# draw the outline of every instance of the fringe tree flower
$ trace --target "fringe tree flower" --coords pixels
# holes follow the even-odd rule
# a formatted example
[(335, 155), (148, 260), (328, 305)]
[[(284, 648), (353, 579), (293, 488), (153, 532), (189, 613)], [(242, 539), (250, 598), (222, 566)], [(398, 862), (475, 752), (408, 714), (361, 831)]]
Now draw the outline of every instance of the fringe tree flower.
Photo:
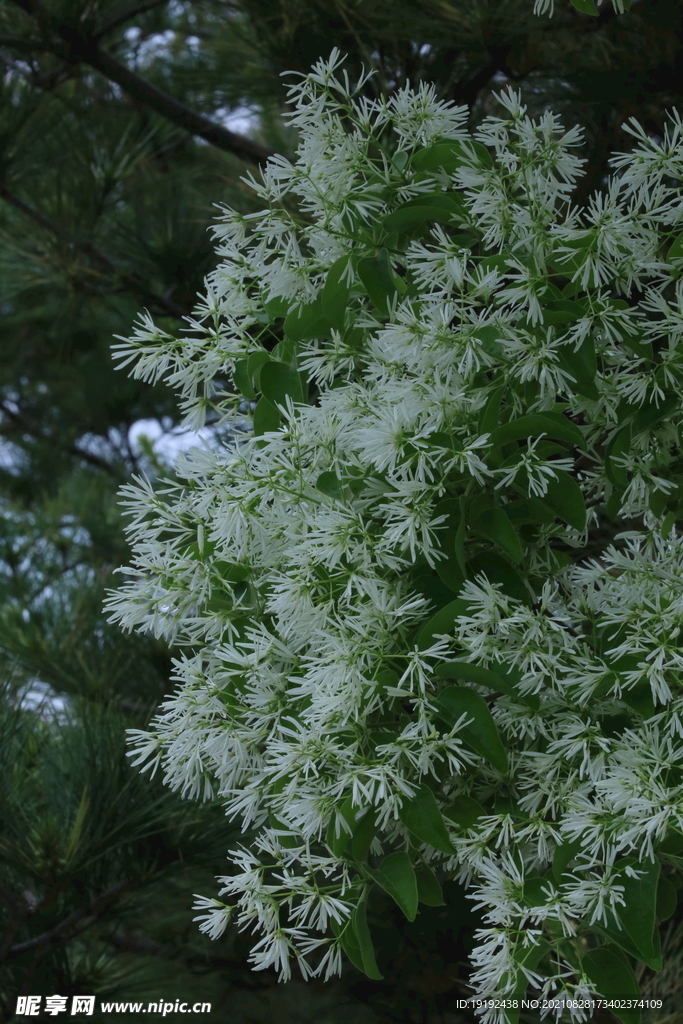
[[(569, 205), (581, 168), (578, 130), (565, 131), (554, 114), (530, 119), (516, 93), (501, 94), (502, 113), (468, 134), (463, 110), (437, 101), (431, 88), (404, 89), (391, 101), (362, 99), (344, 76), (337, 51), (291, 88), (292, 123), (301, 133), (297, 160), (272, 159), (254, 187), (265, 207), (247, 218), (224, 209), (215, 229), (218, 264), (181, 339), (159, 331), (146, 313), (116, 355), (141, 380), (170, 382), (190, 425), (228, 421), (245, 400), (255, 404), (250, 435), (179, 456), (175, 479), (155, 490), (142, 479), (123, 489), (134, 561), (108, 607), (121, 626), (152, 632), (179, 645), (174, 691), (145, 732), (131, 732), (134, 763), (161, 768), (167, 784), (192, 799), (215, 799), (254, 836), (248, 848), (230, 851), (232, 872), (219, 880), (231, 903), (200, 897), (200, 928), (215, 937), (231, 917), (254, 932), (253, 966), (327, 977), (341, 970), (342, 954), (373, 978), (379, 974), (364, 912), (370, 889), (383, 886), (411, 920), (420, 900), (438, 904), (445, 878), (466, 886), (485, 917), (472, 958), (472, 983), (480, 996), (520, 997), (528, 986), (546, 998), (637, 993), (631, 960), (659, 967), (657, 915), (665, 914), (683, 843), (683, 627), (682, 278), (683, 138), (676, 117), (660, 145), (633, 123), (636, 149), (613, 160), (617, 176), (581, 210)], [(505, 1010), (491, 1004), (482, 1011), (486, 1022), (505, 1021)]]

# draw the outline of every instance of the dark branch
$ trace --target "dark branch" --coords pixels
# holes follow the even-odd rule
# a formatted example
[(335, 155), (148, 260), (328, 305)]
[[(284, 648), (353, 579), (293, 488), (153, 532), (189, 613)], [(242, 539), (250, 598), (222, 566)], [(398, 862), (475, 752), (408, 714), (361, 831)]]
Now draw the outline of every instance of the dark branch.
[(26, 52), (45, 51), (51, 51), (53, 48), (42, 40), (28, 39), (24, 39), (0, 34), (0, 46), (8, 47)]
[[(71, 64), (87, 64), (118, 85), (131, 97), (195, 136), (199, 136), (216, 147), (232, 153), (243, 160), (258, 164), (264, 163), (274, 152), (258, 143), (232, 132), (204, 115), (193, 110), (147, 81), (118, 60), (110, 53), (99, 48), (98, 42), (104, 31), (108, 31), (112, 24), (95, 35), (83, 35), (55, 21), (48, 25), (46, 12), (33, 0), (10, 0), (28, 14), (36, 17), (44, 33), (44, 41), (36, 41), (35, 49), (50, 52)], [(5, 36), (5, 46), (15, 45), (25, 53), (29, 48), (26, 40)], [(55, 33), (62, 41), (50, 37)], [(141, 10), (152, 7), (151, 2)]]
[(77, 47), (73, 56), (92, 67), (117, 84), (133, 98), (143, 103), (164, 117), (192, 134), (200, 137), (216, 147), (232, 153), (245, 161), (260, 164), (275, 155), (273, 151), (249, 139), (232, 132), (186, 106), (136, 74), (109, 53), (93, 46), (85, 48)]
[(124, 23), (156, 7), (166, 4), (169, 0), (148, 0), (148, 2), (144, 3), (133, 9), (114, 18), (96, 32), (93, 38), (98, 41)]
[(228, 969), (240, 967), (233, 957), (200, 953), (194, 953), (189, 950), (160, 944), (144, 937), (125, 935), (112, 935), (104, 937), (106, 941), (120, 950), (142, 956), (148, 956), (171, 961), (179, 961), (189, 967), (196, 966)]
[(10, 919), (4, 931), (0, 936), (0, 962), (6, 957), (16, 934), (20, 929), (28, 916), (35, 911), (39, 903), (31, 893), (25, 891), (17, 896), (4, 886), (0, 890), (0, 895), (10, 911)]
[[(75, 444), (71, 444), (67, 450), (69, 455), (76, 457), (105, 472), (117, 480), (121, 479), (122, 475), (113, 464), (91, 452), (81, 449)], [(0, 402), (0, 411), (19, 428), (34, 437), (41, 437), (46, 440), (46, 434), (19, 413), (4, 402)], [(47, 440), (51, 440), (48, 436)]]
[(508, 47), (491, 47), (490, 52), (490, 61), (475, 68), (455, 84), (453, 88), (452, 98), (455, 103), (467, 105), (471, 110), (482, 89), (488, 85), (497, 72), (502, 71), (510, 76), (507, 64)]
[(6, 959), (13, 959), (30, 950), (72, 938), (76, 933), (84, 930), (92, 925), (107, 908), (109, 904), (125, 891), (133, 887), (129, 882), (119, 882), (107, 890), (85, 907), (79, 908), (57, 925), (50, 929), (30, 939), (12, 946), (6, 954)]
[(42, 13), (36, 3), (31, 0), (9, 0), (17, 6), (20, 7), (23, 11), (31, 16)]
[(189, 310), (178, 305), (170, 299), (152, 292), (143, 284), (130, 275), (120, 273), (114, 263), (89, 242), (75, 239), (60, 225), (35, 208), (30, 206), (14, 193), (5, 184), (0, 184), (0, 196), (25, 215), (68, 245), (79, 250), (89, 257), (101, 270), (109, 275), (114, 274), (133, 292), (145, 301), (154, 305), (161, 314), (181, 318), (188, 314)]

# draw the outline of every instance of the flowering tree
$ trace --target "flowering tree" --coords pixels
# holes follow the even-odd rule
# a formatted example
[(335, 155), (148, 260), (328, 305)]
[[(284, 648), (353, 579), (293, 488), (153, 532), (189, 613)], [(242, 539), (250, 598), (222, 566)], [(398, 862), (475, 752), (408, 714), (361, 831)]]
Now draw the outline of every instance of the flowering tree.
[[(480, 996), (520, 996), (528, 989), (566, 998), (573, 1017), (586, 1019), (579, 1001), (594, 994), (638, 997), (632, 961), (661, 967), (657, 922), (672, 912), (683, 840), (681, 669), (683, 463), (680, 452), (683, 313), (683, 122), (675, 118), (660, 145), (633, 122), (634, 151), (613, 157), (614, 179), (581, 210), (569, 202), (581, 170), (579, 130), (564, 131), (553, 113), (532, 121), (510, 90), (498, 98), (505, 112), (468, 134), (465, 109), (438, 102), (428, 86), (369, 102), (343, 76), (336, 51), (290, 90), (300, 142), (296, 163), (272, 158), (254, 187), (264, 211), (244, 218), (226, 209), (215, 230), (220, 260), (183, 338), (172, 338), (143, 316), (133, 338), (116, 347), (137, 377), (175, 385), (189, 423), (198, 428), (210, 408), (230, 422), (247, 400), (254, 412), (243, 441), (192, 450), (177, 461), (178, 480), (155, 492), (144, 480), (125, 489), (135, 561), (108, 606), (120, 624), (170, 638), (187, 652), (176, 664), (177, 689), (147, 731), (132, 734), (138, 764), (162, 765), (167, 784), (190, 798), (219, 799), (230, 816), (258, 833), (252, 846), (230, 851), (233, 872), (220, 880), (220, 899), (200, 898), (200, 929), (216, 937), (231, 915), (256, 934), (253, 965), (328, 977), (340, 971), (343, 954), (371, 977), (379, 976), (366, 916), (368, 892), (379, 885), (412, 921), (420, 904), (439, 905), (443, 878), (459, 880), (484, 914), (470, 980)], [(490, 1007), (485, 1020), (514, 1020), (514, 1011)]]

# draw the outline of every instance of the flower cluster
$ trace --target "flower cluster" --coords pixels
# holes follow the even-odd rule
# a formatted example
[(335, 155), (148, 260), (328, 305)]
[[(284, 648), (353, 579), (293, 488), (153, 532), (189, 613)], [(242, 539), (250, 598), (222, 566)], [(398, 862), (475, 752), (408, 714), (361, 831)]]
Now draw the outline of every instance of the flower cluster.
[[(430, 87), (368, 102), (342, 73), (337, 52), (291, 88), (292, 121), (301, 135), (295, 163), (273, 158), (253, 185), (265, 208), (247, 218), (225, 209), (216, 228), (219, 263), (182, 338), (171, 338), (146, 317), (116, 351), (141, 380), (166, 380), (176, 388), (189, 425), (232, 418), (243, 400), (256, 401), (251, 436), (180, 455), (175, 480), (154, 489), (142, 479), (124, 490), (135, 560), (108, 606), (121, 625), (165, 636), (184, 650), (175, 667), (177, 687), (147, 731), (132, 734), (136, 764), (162, 768), (167, 784), (192, 799), (216, 799), (256, 838), (233, 852), (217, 899), (199, 899), (201, 929), (216, 937), (231, 917), (257, 934), (252, 963), (329, 977), (340, 969), (342, 952), (371, 977), (378, 973), (364, 912), (369, 890), (379, 884), (412, 919), (419, 900), (438, 904), (440, 879), (458, 879), (485, 914), (473, 961), (472, 984), (482, 996), (521, 994), (529, 984), (549, 997), (607, 994), (605, 977), (617, 977), (621, 996), (635, 983), (628, 957), (658, 967), (658, 925), (683, 847), (683, 535), (683, 462), (680, 449), (683, 313), (683, 141), (677, 120), (660, 145), (634, 124), (637, 149), (614, 160), (614, 179), (580, 211), (570, 201), (581, 170), (578, 130), (565, 131), (551, 112), (533, 121), (512, 91), (499, 96), (504, 111), (469, 134), (464, 109), (437, 101)], [(487, 1007), (485, 1021), (505, 1020)]]

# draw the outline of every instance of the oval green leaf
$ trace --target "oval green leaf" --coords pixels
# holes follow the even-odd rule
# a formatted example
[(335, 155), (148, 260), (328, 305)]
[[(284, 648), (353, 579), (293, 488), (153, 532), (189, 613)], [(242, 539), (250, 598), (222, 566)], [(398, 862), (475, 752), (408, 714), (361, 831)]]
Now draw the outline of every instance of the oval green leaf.
[(508, 758), (489, 708), (483, 698), (473, 690), (466, 687), (453, 687), (447, 688), (438, 695), (437, 702), (442, 718), (452, 726), (464, 714), (470, 722), (458, 732), (459, 737), (478, 754), (490, 762), (498, 771), (505, 773), (508, 769)]
[(445, 905), (441, 886), (434, 871), (427, 865), (423, 863), (418, 865), (415, 869), (419, 902), (429, 906), (437, 907)]
[(344, 256), (339, 259), (329, 268), (322, 294), (322, 310), (325, 318), (331, 326), (340, 331), (344, 328), (346, 310), (348, 305), (350, 294), (350, 286), (345, 276), (349, 265), (349, 256)]
[(418, 897), (418, 889), (416, 877), (409, 855), (405, 852), (397, 852), (385, 856), (377, 868), (368, 868), (368, 873), (380, 887), (392, 897), (409, 921), (413, 921), (417, 915)]
[(620, 1008), (619, 1003), (630, 999), (639, 1000), (640, 990), (634, 974), (630, 966), (618, 949), (608, 945), (591, 950), (582, 958), (582, 967), (586, 975), (603, 998), (614, 1001), (615, 1005), (610, 1007), (612, 1014), (625, 1024), (638, 1024), (641, 1018), (640, 1008)]
[(586, 524), (586, 507), (582, 491), (577, 482), (566, 471), (555, 469), (557, 480), (549, 479), (547, 492), (541, 500), (552, 509), (556, 516), (579, 531), (584, 531)]
[(492, 507), (481, 512), (472, 524), (472, 531), (490, 539), (502, 549), (504, 553), (518, 563), (523, 560), (523, 551), (520, 539), (515, 528), (505, 512), (502, 508)]
[(294, 368), (275, 360), (270, 360), (261, 367), (260, 376), (260, 390), (264, 397), (275, 406), (285, 406), (287, 398), (291, 398), (292, 402), (301, 404), (304, 400), (302, 383), (300, 375)]
[(418, 840), (425, 843), (442, 852), (450, 854), (455, 852), (440, 810), (433, 793), (427, 785), (423, 784), (410, 801), (405, 801), (399, 812), (400, 820)]

